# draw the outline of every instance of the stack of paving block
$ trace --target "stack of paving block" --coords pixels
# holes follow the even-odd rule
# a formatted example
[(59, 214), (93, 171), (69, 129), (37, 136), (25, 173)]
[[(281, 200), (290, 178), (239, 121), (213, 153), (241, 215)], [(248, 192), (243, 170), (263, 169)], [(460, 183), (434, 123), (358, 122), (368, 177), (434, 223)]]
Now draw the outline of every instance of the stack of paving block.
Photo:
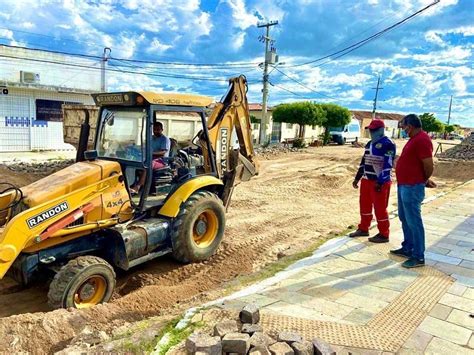
[(204, 333), (193, 333), (186, 341), (186, 352), (189, 354), (196, 354), (200, 355), (207, 354), (211, 355), (230, 354), (273, 355), (310, 355), (317, 354), (331, 355), (336, 353), (330, 345), (318, 339), (314, 339), (311, 341), (305, 340), (302, 336), (295, 332), (291, 331), (282, 331), (274, 335), (273, 337), (267, 334), (259, 323), (260, 319), (259, 309), (255, 305), (247, 304), (240, 313), (238, 321), (232, 319), (221, 321), (215, 325), (212, 335)]

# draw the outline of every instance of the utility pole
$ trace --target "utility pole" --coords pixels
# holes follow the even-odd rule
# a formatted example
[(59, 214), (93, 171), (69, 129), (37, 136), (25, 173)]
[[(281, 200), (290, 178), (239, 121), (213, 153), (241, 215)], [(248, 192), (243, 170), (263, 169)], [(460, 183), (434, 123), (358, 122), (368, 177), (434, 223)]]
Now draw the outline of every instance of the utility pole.
[(377, 87), (372, 89), (376, 90), (374, 101), (372, 115), (372, 119), (375, 119), (375, 115), (377, 102), (378, 96), (378, 91), (382, 89), (384, 89), (379, 86), (380, 84), (380, 75), (379, 75), (377, 83)]
[(449, 107), (449, 111), (448, 116), (447, 125), (451, 124), (450, 123), (451, 110), (452, 104), (452, 100), (453, 96), (451, 95)]
[(107, 91), (106, 78), (106, 74), (105, 70), (106, 66), (106, 62), (108, 61), (111, 51), (111, 49), (107, 47), (105, 47), (103, 53), (103, 55), (101, 65), (101, 92), (105, 92)]
[(262, 115), (261, 119), (260, 126), (259, 142), (261, 145), (266, 143), (267, 139), (266, 138), (267, 114), (268, 87), (268, 64), (273, 64), (278, 61), (277, 57), (273, 50), (269, 52), (269, 44), (271, 40), (269, 36), (269, 31), (270, 27), (278, 24), (278, 21), (271, 21), (264, 24), (259, 24), (257, 27), (261, 28), (266, 27), (266, 35), (263, 39), (265, 43), (265, 59), (264, 64), (263, 85), (262, 94), (263, 92), (262, 103)]

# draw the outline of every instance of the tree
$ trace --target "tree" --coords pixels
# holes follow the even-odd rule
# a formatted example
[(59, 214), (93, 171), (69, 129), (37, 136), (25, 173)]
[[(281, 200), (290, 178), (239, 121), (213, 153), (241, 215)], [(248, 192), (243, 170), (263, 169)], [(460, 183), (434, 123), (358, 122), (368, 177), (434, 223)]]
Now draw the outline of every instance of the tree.
[(273, 112), (273, 121), (280, 122), (290, 123), (299, 125), (298, 138), (304, 138), (304, 129), (305, 125), (312, 125), (310, 126), (321, 125), (324, 121), (325, 117), (325, 113), (318, 105), (308, 102), (297, 102), (295, 103), (281, 104), (276, 107)]
[(323, 135), (324, 144), (327, 144), (329, 140), (329, 127), (339, 127), (344, 126), (350, 122), (351, 118), (351, 114), (348, 109), (338, 105), (329, 103), (324, 103), (319, 105), (325, 113), (325, 119), (322, 125), (325, 129), (324, 136)]
[(450, 133), (454, 132), (455, 130), (455, 126), (453, 125), (445, 125), (444, 130), (444, 132), (449, 134)]
[(435, 114), (429, 113), (423, 113), (423, 114), (419, 116), (421, 120), (423, 129), (427, 132), (443, 132), (444, 130), (444, 124), (433, 115)]

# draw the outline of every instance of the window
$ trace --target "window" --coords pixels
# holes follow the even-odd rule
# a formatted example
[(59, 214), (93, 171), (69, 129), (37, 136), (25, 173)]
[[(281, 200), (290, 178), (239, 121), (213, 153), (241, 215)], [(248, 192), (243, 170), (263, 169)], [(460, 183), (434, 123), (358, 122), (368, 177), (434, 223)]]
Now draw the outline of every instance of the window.
[(352, 124), (349, 126), (349, 130), (353, 132), (357, 132), (361, 130), (360, 129), (358, 125), (356, 124)]
[(172, 138), (178, 141), (178, 143), (184, 144), (188, 144), (194, 137), (202, 127), (201, 118), (199, 114), (195, 112), (181, 112), (159, 111), (154, 111), (155, 121), (163, 123), (163, 132), (167, 137)]
[(135, 161), (142, 161), (142, 144), (145, 140), (145, 131), (142, 127), (146, 113), (142, 110), (121, 108), (112, 110), (107, 109), (103, 109), (101, 119), (101, 129), (97, 149), (98, 155), (104, 157), (113, 157)]

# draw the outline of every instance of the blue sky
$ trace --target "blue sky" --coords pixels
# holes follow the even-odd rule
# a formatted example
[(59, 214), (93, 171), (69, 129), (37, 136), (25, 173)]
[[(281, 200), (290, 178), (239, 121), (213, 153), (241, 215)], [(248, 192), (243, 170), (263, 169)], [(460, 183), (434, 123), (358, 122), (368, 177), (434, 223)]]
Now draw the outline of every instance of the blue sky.
[[(111, 47), (113, 58), (192, 63), (246, 63), (242, 66), (204, 67), (172, 65), (151, 65), (110, 60), (109, 68), (158, 74), (193, 76), (209, 79), (223, 79), (244, 72), (249, 80), (249, 101), (261, 103), (262, 71), (257, 64), (263, 61), (264, 44), (257, 39), (264, 31), (256, 26), (259, 21), (278, 20), (280, 25), (272, 27), (271, 34), (282, 64), (270, 73), (270, 104), (308, 99), (320, 102), (334, 102), (352, 109), (371, 110), (377, 76), (381, 74), (383, 90), (379, 93), (378, 110), (394, 112), (434, 112), (443, 122), (447, 119), (450, 96), (453, 94), (452, 122), (474, 127), (474, 0), (444, 0), (409, 22), (342, 58), (305, 65), (299, 65), (343, 48), (375, 33), (429, 4), (432, 0), (211, 0), (126, 0), (122, 1), (104, 0), (85, 1), (63, 0), (2, 0), (0, 10), (0, 43), (101, 56), (104, 46)], [(226, 81), (203, 81), (112, 72), (108, 76), (109, 90), (136, 89), (194, 92), (219, 98), (225, 91)]]

